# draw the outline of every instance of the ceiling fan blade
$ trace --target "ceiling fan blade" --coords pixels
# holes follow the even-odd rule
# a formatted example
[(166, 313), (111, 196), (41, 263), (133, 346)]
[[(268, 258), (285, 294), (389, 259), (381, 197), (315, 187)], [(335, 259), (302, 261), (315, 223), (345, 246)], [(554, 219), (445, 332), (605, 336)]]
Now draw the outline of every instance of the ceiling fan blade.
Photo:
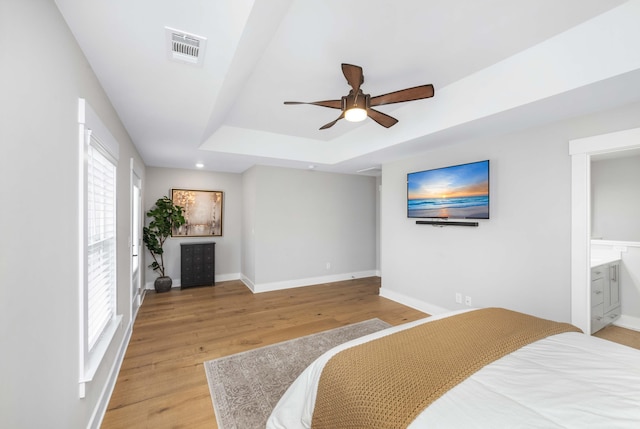
[(387, 128), (388, 128), (396, 124), (398, 120), (390, 116), (371, 108), (367, 112), (369, 117), (375, 121), (379, 124)]
[(354, 94), (357, 94), (364, 80), (362, 67), (350, 64), (342, 63), (342, 69), (343, 73), (348, 83), (353, 89)]
[(370, 98), (370, 106), (383, 105), (416, 100), (433, 97), (434, 93), (433, 85), (429, 84), (405, 89), (386, 94), (381, 95)]
[(332, 108), (337, 109), (342, 109), (342, 100), (326, 100), (324, 101), (308, 102), (286, 101), (283, 103), (286, 105), (295, 105), (302, 104), (315, 105), (319, 106)]
[(344, 118), (344, 111), (338, 118), (331, 122), (324, 125), (320, 128), (318, 129), (323, 130), (329, 128), (336, 124), (339, 120)]

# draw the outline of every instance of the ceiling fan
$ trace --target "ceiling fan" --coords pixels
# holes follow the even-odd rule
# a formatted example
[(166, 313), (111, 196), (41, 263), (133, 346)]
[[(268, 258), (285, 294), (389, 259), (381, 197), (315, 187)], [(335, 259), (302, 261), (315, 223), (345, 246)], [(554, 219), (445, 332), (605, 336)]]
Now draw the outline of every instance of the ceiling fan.
[(418, 86), (397, 91), (373, 97), (368, 94), (364, 94), (360, 87), (364, 80), (362, 67), (350, 64), (343, 63), (341, 68), (348, 83), (352, 88), (347, 96), (343, 96), (338, 100), (331, 100), (311, 102), (284, 101), (284, 105), (308, 104), (343, 110), (337, 119), (322, 126), (320, 130), (329, 128), (336, 124), (338, 120), (343, 119), (353, 122), (359, 122), (369, 117), (384, 127), (388, 128), (396, 124), (398, 120), (371, 107), (376, 106), (416, 100), (433, 97), (434, 89), (432, 84)]

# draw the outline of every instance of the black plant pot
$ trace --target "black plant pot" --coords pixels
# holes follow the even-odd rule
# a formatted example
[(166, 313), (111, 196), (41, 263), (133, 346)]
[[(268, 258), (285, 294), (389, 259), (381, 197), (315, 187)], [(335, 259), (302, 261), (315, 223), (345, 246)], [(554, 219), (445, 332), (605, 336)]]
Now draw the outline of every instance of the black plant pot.
[(165, 292), (169, 292), (172, 286), (172, 279), (168, 276), (162, 276), (157, 278), (154, 282), (154, 287), (157, 293)]

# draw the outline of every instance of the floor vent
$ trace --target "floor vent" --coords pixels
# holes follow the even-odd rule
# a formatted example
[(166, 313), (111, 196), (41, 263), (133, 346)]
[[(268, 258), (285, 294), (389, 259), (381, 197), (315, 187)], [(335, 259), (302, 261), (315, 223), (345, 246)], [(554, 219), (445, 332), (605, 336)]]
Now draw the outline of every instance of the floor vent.
[(168, 47), (168, 54), (170, 60), (197, 65), (202, 65), (205, 49), (207, 39), (203, 37), (188, 33), (168, 27), (165, 27), (166, 39)]

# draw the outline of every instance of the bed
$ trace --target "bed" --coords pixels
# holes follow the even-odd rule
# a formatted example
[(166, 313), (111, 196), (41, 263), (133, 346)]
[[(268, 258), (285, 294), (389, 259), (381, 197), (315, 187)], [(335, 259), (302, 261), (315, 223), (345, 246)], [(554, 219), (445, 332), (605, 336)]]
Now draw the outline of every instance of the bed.
[[(387, 422), (377, 425), (353, 423), (348, 427), (466, 428), (580, 428), (640, 428), (640, 350), (628, 347), (577, 332), (563, 332), (542, 338), (518, 348), (474, 371), (462, 380), (448, 383), (452, 386), (414, 416), (408, 425), (396, 426)], [(445, 319), (454, 320), (476, 310), (465, 310), (431, 317), (378, 332), (349, 342), (328, 351), (303, 371), (286, 392), (274, 409), (267, 423), (267, 429), (299, 429), (312, 427), (315, 407), (319, 405), (318, 392), (327, 391), (319, 387), (324, 368), (340, 356), (340, 352), (348, 353), (357, 350), (357, 346), (367, 347), (377, 341), (388, 340), (430, 323)], [(339, 403), (349, 401), (350, 389), (336, 389), (330, 396)]]

